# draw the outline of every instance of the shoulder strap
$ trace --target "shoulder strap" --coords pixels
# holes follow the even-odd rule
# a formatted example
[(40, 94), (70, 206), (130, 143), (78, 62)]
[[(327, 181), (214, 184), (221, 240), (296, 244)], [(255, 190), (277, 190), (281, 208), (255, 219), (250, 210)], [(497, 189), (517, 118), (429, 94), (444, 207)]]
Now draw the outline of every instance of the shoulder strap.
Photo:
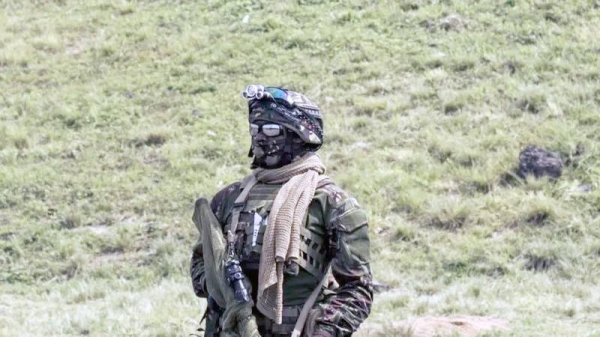
[(331, 263), (330, 261), (326, 267), (326, 271), (321, 281), (313, 291), (303, 306), (295, 325), (291, 337), (300, 337), (309, 313), (315, 303), (318, 296), (321, 292), (322, 288), (326, 286), (326, 283), (329, 278)]
[(234, 202), (232, 213), (232, 220), (231, 224), (230, 229), (227, 234), (227, 239), (229, 247), (229, 253), (230, 257), (233, 253), (233, 246), (236, 240), (236, 233), (240, 215), (241, 211), (242, 211), (249, 193), (252, 188), (258, 181), (256, 177), (252, 174), (243, 179), (240, 186), (241, 191), (239, 195)]
[(318, 181), (316, 189), (319, 189), (323, 187), (328, 185), (333, 184), (333, 181), (329, 176), (323, 175), (319, 177), (319, 181)]

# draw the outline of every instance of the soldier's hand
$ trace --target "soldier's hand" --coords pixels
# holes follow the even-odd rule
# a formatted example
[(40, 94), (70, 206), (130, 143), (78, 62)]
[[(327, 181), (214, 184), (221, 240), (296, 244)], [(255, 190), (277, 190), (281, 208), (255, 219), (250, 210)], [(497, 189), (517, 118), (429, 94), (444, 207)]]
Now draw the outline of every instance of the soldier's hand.
[(312, 335), (312, 337), (333, 337), (330, 334), (324, 331), (315, 331)]

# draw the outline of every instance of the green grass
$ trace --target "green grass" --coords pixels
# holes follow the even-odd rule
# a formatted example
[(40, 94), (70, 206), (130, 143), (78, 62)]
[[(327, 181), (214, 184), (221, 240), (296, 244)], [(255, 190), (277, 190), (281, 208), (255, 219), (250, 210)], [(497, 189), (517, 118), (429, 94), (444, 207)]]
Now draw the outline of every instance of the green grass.
[[(210, 195), (249, 172), (246, 106), (239, 92), (250, 83), (283, 85), (305, 93), (320, 105), (325, 115), (326, 143), (321, 152), (330, 175), (359, 200), (370, 216), (375, 278), (396, 290), (377, 295), (369, 322), (375, 324), (428, 315), (465, 314), (493, 316), (509, 320), (509, 330), (493, 336), (596, 336), (600, 335), (600, 135), (600, 39), (600, 3), (596, 1), (334, 1), (302, 0), (278, 3), (252, 0), (224, 1), (0, 1), (0, 303), (0, 336), (101, 336), (110, 335), (172, 336), (194, 334), (204, 303), (193, 295), (188, 276), (190, 250), (197, 235), (190, 219), (195, 198)], [(530, 143), (558, 151), (565, 162), (564, 174), (558, 181), (513, 178), (520, 150)]]

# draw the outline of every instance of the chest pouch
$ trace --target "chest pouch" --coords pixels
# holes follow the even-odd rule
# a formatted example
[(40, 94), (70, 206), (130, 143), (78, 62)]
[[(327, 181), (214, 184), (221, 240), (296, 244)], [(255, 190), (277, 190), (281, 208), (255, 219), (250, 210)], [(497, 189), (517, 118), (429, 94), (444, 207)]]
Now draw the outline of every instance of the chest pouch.
[(300, 236), (300, 256), (297, 261), (298, 265), (317, 278), (322, 278), (326, 270), (327, 243), (324, 237), (318, 235), (302, 226)]

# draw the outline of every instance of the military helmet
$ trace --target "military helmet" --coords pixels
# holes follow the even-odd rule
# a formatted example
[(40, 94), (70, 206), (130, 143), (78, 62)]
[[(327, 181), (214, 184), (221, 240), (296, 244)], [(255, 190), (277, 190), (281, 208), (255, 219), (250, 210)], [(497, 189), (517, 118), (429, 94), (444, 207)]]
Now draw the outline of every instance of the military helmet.
[(313, 145), (317, 149), (323, 144), (323, 119), (320, 109), (311, 101), (305, 96), (297, 92), (277, 87), (267, 87), (260, 85), (249, 85), (241, 95), (248, 101), (249, 111), (249, 123), (260, 120), (274, 122), (283, 125), (297, 134), (305, 143)]

